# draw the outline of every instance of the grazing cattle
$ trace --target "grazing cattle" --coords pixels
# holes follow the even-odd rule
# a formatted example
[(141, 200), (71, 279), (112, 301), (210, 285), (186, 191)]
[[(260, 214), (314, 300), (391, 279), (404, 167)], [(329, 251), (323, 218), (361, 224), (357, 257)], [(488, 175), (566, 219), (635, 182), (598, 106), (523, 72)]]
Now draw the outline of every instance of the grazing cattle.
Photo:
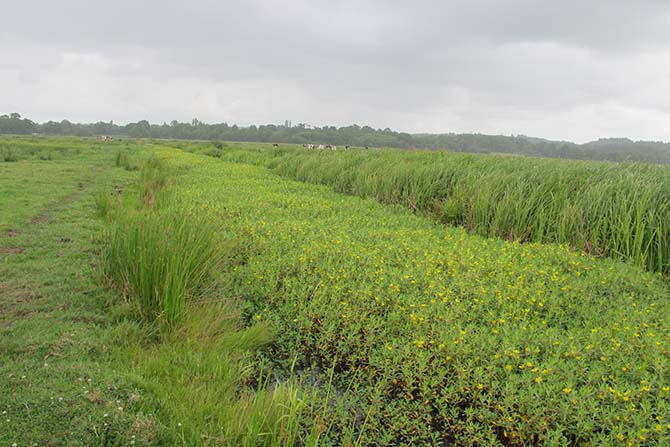
[(277, 148), (280, 146), (276, 143), (273, 143), (273, 148)]
[(345, 149), (347, 150), (351, 148), (350, 147), (349, 145), (345, 145)]
[(324, 146), (325, 145), (319, 144), (317, 148), (318, 149), (322, 150), (323, 148), (324, 150)]
[(102, 135), (101, 138), (102, 141), (111, 141), (113, 140), (112, 136), (104, 135)]
[(315, 145), (313, 144), (303, 144), (303, 147), (307, 149), (314, 149), (315, 147)]
[(369, 147), (367, 146), (365, 146), (365, 149), (369, 149)]
[(337, 146), (336, 145), (332, 145), (331, 148), (333, 150), (337, 150)]

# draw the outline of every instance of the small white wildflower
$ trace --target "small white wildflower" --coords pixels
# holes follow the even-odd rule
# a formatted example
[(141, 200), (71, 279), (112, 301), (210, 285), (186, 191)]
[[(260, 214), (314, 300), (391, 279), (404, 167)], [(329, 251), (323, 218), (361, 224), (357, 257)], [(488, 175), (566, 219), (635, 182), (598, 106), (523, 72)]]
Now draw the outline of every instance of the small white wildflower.
[(108, 414), (106, 413), (102, 415), (104, 416), (102, 417), (108, 417)]
[(63, 397), (59, 397), (58, 399), (59, 401), (63, 401)]
[(118, 409), (120, 411), (124, 410), (123, 409), (123, 407), (119, 406)]

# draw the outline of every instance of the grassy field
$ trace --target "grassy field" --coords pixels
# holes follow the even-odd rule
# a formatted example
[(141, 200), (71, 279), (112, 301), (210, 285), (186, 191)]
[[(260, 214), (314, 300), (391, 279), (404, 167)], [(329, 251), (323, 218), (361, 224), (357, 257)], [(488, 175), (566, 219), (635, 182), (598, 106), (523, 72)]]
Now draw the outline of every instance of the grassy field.
[[(129, 442), (133, 436), (139, 441), (153, 439), (153, 433), (159, 430), (151, 414), (143, 414), (135, 409), (141, 393), (136, 386), (116, 371), (109, 354), (118, 307), (103, 304), (115, 300), (97, 280), (94, 265), (101, 224), (94, 216), (94, 197), (99, 191), (123, 188), (133, 180), (127, 171), (113, 169), (113, 150), (95, 147), (91, 142), (71, 139), (54, 141), (2, 138), (3, 145), (11, 147), (19, 162), (0, 163), (0, 378), (0, 445), (109, 445), (115, 440)], [(43, 156), (32, 157), (35, 152)]]
[[(10, 421), (0, 431), (0, 444), (111, 445), (289, 445), (664, 445), (670, 442), (670, 292), (662, 276), (614, 259), (598, 259), (563, 245), (515, 242), (477, 236), (416, 214), (400, 199), (391, 206), (334, 192), (332, 187), (291, 181), (262, 166), (220, 161), (230, 147), (184, 147), (208, 152), (208, 157), (167, 147), (171, 143), (123, 142), (101, 147), (94, 141), (53, 139), (52, 144), (81, 148), (62, 160), (18, 157), (19, 161), (1, 164), (0, 196), (13, 212), (2, 214), (0, 242), (2, 283), (2, 375), (11, 379), (0, 387), (0, 405)], [(282, 171), (281, 162), (297, 163), (305, 156), (234, 150), (228, 154)], [(323, 155), (325, 168), (338, 160), (359, 155)], [(48, 298), (15, 302), (14, 296), (26, 293)], [(319, 165), (305, 161), (305, 167), (318, 173)], [(27, 180), (33, 171), (40, 182)]]
[(463, 227), (480, 235), (524, 242), (565, 243), (593, 255), (613, 257), (627, 260), (650, 271), (669, 273), (670, 266), (670, 170), (667, 166), (539, 159), (520, 157), (460, 154), (442, 152), (385, 150), (317, 151), (292, 147), (270, 150), (268, 145), (231, 144), (219, 153), (224, 160), (260, 164), (292, 179), (331, 186), (338, 192), (372, 198), (387, 204), (400, 204), (412, 210), (426, 213), (439, 222)]

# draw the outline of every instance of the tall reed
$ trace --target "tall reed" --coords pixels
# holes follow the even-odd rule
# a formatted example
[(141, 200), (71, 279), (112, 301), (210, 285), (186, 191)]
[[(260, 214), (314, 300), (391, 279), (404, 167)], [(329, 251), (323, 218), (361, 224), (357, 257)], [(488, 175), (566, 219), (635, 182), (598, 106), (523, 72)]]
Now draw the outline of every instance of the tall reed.
[(313, 151), (297, 149), (277, 151), (230, 148), (221, 156), (225, 160), (266, 165), (282, 175), (298, 180), (332, 186), (338, 192), (373, 198), (383, 203), (400, 204), (414, 210), (428, 213), (441, 222), (463, 226), (479, 234), (521, 241), (565, 243), (595, 255), (621, 258), (655, 272), (670, 273), (670, 167), (644, 164), (590, 162), (436, 152), (410, 152), (393, 150)]

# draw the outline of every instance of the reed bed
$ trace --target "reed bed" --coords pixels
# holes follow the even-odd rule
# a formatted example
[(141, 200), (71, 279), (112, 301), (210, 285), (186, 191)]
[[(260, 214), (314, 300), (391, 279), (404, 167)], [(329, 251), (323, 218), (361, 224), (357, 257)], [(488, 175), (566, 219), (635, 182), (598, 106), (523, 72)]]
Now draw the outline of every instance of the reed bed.
[(568, 244), (593, 255), (625, 259), (650, 271), (668, 273), (670, 269), (670, 169), (664, 166), (636, 163), (589, 162), (435, 152), (412, 152), (392, 150), (314, 151), (298, 149), (267, 150), (248, 148), (227, 149), (222, 156), (225, 160), (265, 165), (283, 176), (307, 182), (329, 185), (338, 192), (372, 198), (386, 204), (399, 204), (419, 212), (426, 213), (443, 223), (460, 226), (481, 235), (525, 242), (557, 243)]

